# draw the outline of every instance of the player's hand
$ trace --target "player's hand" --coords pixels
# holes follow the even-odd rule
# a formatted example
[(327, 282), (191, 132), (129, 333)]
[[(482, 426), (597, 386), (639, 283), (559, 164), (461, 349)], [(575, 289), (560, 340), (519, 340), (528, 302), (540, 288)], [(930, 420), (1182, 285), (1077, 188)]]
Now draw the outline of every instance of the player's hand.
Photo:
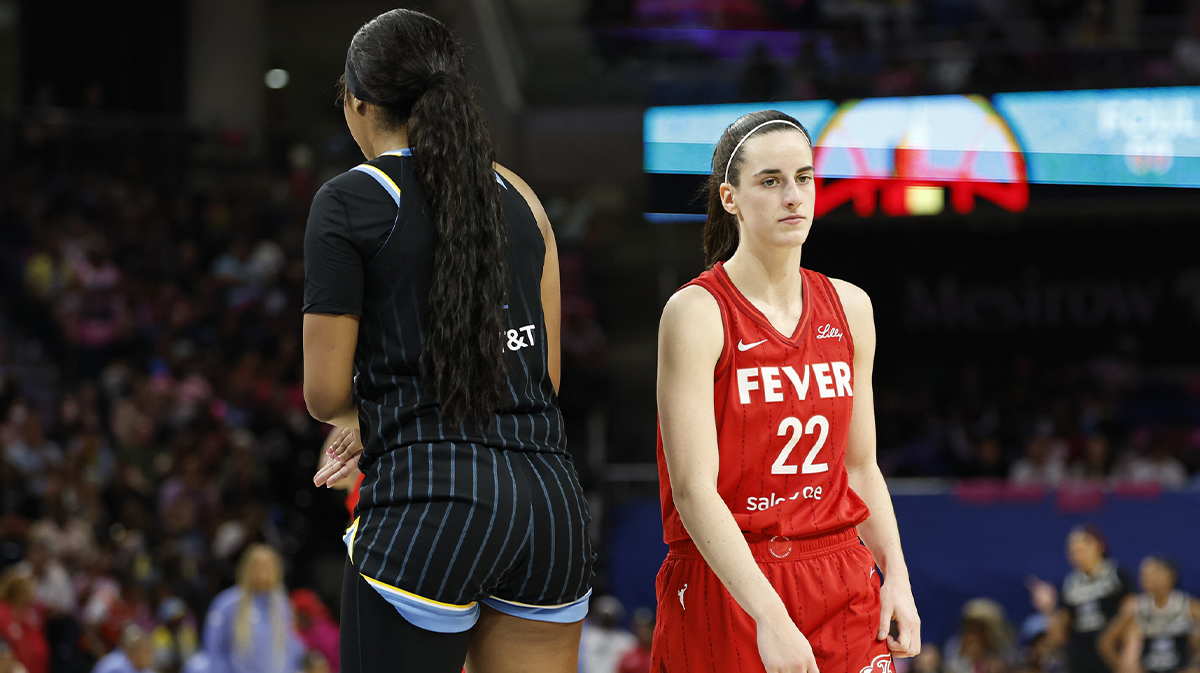
[(318, 486), (325, 485), (329, 487), (335, 487), (347, 479), (357, 478), (359, 459), (363, 450), (358, 429), (344, 427), (335, 434), (331, 434), (330, 444), (323, 453), (324, 461), (314, 476), (314, 484)]
[(819, 673), (811, 646), (805, 637), (790, 619), (759, 623), (757, 631), (757, 640), (760, 654), (767, 673)]
[[(917, 656), (921, 649), (920, 620), (910, 586), (897, 580), (889, 580), (885, 578), (880, 594), (881, 604), (881, 615), (876, 640), (885, 640), (893, 657), (901, 658)], [(899, 637), (893, 637), (890, 633), (890, 627), (893, 620), (897, 623)]]
[(1031, 605), (1040, 613), (1048, 615), (1056, 611), (1058, 599), (1057, 589), (1054, 585), (1035, 576), (1029, 576), (1026, 581), (1026, 586), (1030, 593)]

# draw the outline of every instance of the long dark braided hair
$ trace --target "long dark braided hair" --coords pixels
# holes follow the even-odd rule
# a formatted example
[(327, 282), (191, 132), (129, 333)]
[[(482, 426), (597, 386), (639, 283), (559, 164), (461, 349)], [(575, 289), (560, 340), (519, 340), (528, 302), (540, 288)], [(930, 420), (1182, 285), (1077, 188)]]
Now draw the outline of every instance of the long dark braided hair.
[(419, 12), (399, 8), (377, 16), (354, 35), (348, 54), (348, 73), (351, 67), (366, 98), (380, 106), (387, 124), (398, 126), (405, 123), (418, 178), (437, 234), (429, 296), (430, 322), (420, 358), (421, 375), (435, 386), (444, 416), (452, 422), (467, 421), (486, 423), (501, 403), (506, 377), (501, 334), (506, 326), (503, 309), (507, 281), (507, 229), (494, 167), (495, 149), (465, 71), (465, 65), (454, 37), (439, 21)]

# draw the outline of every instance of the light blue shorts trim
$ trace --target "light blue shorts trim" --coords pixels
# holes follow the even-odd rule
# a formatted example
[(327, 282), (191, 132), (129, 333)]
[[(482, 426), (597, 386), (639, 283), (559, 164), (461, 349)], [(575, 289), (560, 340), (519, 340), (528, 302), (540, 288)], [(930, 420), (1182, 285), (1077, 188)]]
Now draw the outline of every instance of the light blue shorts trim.
[(535, 621), (558, 623), (573, 623), (583, 620), (587, 615), (590, 601), (591, 589), (587, 594), (578, 600), (566, 604), (550, 606), (538, 606), (503, 600), (495, 597), (489, 597), (481, 599), (482, 603), (500, 612), (513, 616)]

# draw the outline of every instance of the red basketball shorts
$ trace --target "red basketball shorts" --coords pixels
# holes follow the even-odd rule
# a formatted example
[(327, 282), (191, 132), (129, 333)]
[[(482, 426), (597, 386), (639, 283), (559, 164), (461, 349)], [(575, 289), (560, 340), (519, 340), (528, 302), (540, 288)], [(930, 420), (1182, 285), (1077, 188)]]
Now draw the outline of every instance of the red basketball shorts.
[[(880, 582), (871, 553), (859, 540), (854, 528), (825, 536), (800, 540), (781, 538), (748, 540), (752, 553), (768, 580), (781, 596), (790, 615), (811, 644), (820, 673), (891, 673), (893, 663), (885, 642), (876, 639), (880, 616)], [(756, 623), (735, 601), (690, 540), (674, 543), (656, 579), (658, 610), (652, 653), (651, 673), (759, 673), (765, 671), (757, 646)]]

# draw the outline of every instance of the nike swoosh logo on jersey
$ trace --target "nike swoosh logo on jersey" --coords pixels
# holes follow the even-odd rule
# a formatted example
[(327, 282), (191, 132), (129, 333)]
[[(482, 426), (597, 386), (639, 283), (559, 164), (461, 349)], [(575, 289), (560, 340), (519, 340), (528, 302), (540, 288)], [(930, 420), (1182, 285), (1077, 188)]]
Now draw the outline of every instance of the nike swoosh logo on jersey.
[(768, 340), (763, 338), (763, 340), (749, 344), (746, 344), (739, 340), (737, 347), (739, 351), (746, 351), (764, 343)]

